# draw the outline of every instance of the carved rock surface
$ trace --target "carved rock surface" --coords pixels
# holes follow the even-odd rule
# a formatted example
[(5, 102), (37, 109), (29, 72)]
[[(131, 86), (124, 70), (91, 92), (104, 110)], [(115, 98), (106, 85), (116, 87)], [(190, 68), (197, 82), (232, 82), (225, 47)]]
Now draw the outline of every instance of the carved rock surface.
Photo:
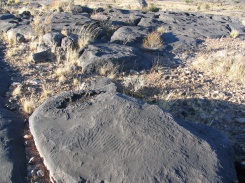
[(208, 126), (193, 124), (175, 119), (156, 105), (151, 105), (131, 97), (116, 92), (106, 88), (95, 91), (66, 92), (49, 99), (36, 109), (30, 118), (30, 128), (33, 135), (37, 148), (44, 159), (44, 161), (51, 174), (57, 182), (68, 182), (73, 183), (89, 181), (93, 183), (98, 182), (133, 182), (137, 183), (144, 182), (152, 183), (159, 182), (188, 182), (192, 183), (201, 182), (231, 182), (236, 180), (236, 176), (233, 161), (234, 155), (232, 147), (229, 141), (224, 136), (214, 129)]

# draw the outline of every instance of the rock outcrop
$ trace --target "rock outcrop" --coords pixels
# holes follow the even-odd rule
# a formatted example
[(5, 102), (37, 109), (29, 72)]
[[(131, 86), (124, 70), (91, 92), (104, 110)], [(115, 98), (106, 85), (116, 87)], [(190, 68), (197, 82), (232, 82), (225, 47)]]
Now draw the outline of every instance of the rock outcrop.
[[(148, 104), (134, 98), (116, 92), (114, 85), (103, 80), (104, 88), (97, 82), (100, 87), (90, 90), (75, 92), (66, 92), (49, 99), (36, 109), (30, 118), (30, 128), (33, 135), (37, 148), (44, 159), (46, 165), (54, 179), (58, 182), (117, 182), (188, 182), (192, 183), (201, 182), (231, 182), (237, 180), (233, 163), (234, 153), (231, 145), (225, 136), (209, 126), (201, 125), (190, 123), (176, 119), (157, 106)], [(95, 82), (89, 85), (94, 86)], [(111, 86), (106, 88), (106, 84)]]

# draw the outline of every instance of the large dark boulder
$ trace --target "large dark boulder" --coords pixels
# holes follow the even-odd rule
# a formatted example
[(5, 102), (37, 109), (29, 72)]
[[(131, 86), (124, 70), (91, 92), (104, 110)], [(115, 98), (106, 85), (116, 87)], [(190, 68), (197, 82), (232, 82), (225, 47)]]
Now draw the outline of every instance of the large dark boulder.
[(137, 26), (125, 26), (120, 28), (112, 35), (111, 40), (110, 42), (115, 43), (123, 44), (127, 45), (131, 45), (137, 43), (141, 44), (143, 43), (143, 39), (148, 33), (148, 32), (147, 28), (145, 28)]
[(137, 69), (141, 69), (150, 68), (151, 64), (151, 60), (150, 60), (145, 56), (143, 59), (143, 54), (139, 52), (139, 50), (129, 46), (110, 43), (97, 43), (88, 46), (80, 57), (77, 62), (81, 66), (84, 73), (97, 72), (103, 67), (108, 71), (113, 71), (117, 66), (120, 71), (126, 71), (132, 69), (136, 70)]
[(34, 137), (35, 143), (49, 170), (51, 175), (58, 182), (111, 182), (184, 182), (194, 183), (199, 182), (218, 182), (227, 183), (236, 181), (236, 175), (234, 167), (234, 153), (231, 145), (225, 136), (209, 126), (201, 125), (178, 120), (155, 105), (151, 105), (131, 97), (115, 92), (114, 89), (100, 87), (96, 90), (90, 90), (75, 92), (66, 92), (49, 99), (36, 109), (29, 119), (30, 123), (30, 129)]

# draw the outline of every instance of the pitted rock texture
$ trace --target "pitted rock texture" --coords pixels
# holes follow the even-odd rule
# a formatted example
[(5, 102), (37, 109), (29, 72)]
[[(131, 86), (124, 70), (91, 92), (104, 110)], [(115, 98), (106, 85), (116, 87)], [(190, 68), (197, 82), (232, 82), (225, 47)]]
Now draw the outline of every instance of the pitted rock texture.
[(165, 112), (155, 105), (151, 105), (131, 97), (115, 92), (110, 92), (106, 91), (94, 91), (66, 92), (49, 99), (36, 109), (30, 118), (30, 128), (33, 135), (37, 148), (44, 159), (46, 165), (54, 179), (58, 182), (69, 182), (71, 183), (88, 181), (93, 183), (98, 182), (132, 182), (136, 183), (145, 182), (151, 183), (160, 182), (188, 182), (192, 183), (201, 182), (229, 182), (236, 181), (236, 176), (233, 161), (234, 155), (232, 147), (229, 141), (222, 134), (210, 127), (202, 125), (188, 123), (174, 119), (170, 114)]

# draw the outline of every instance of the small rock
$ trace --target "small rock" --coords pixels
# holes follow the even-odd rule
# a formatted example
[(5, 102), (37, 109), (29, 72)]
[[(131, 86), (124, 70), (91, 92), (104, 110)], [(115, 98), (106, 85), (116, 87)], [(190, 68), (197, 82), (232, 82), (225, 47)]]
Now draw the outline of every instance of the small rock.
[(31, 84), (36, 85), (40, 84), (41, 83), (40, 79), (33, 79), (35, 80), (30, 81)]
[(32, 139), (33, 136), (30, 134), (28, 135), (27, 133), (25, 136), (24, 134), (24, 139), (28, 139), (26, 140)]
[(37, 174), (38, 177), (44, 177), (44, 172), (42, 170), (38, 170), (36, 174)]
[(32, 61), (36, 62), (34, 63), (38, 62), (41, 62), (52, 61), (54, 57), (54, 55), (51, 51), (50, 49), (43, 51), (32, 54)]
[(245, 124), (245, 118), (235, 118), (235, 121), (239, 123)]
[(134, 70), (130, 70), (130, 73), (133, 74), (139, 75), (139, 72), (138, 72)]
[(35, 161), (35, 157), (31, 157), (28, 163), (31, 164)]
[(34, 92), (35, 90), (35, 88), (33, 87), (28, 87), (28, 89), (27, 87), (28, 91)]
[(28, 146), (29, 145), (29, 141), (25, 141), (25, 145)]

